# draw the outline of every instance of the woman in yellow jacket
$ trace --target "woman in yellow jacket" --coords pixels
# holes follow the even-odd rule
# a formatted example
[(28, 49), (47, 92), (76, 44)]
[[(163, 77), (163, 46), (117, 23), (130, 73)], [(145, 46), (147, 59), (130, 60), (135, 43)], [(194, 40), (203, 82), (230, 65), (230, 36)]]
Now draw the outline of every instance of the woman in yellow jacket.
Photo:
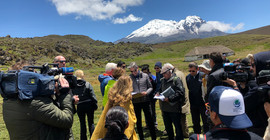
[(101, 115), (98, 123), (92, 135), (91, 140), (96, 140), (102, 138), (104, 138), (107, 131), (105, 127), (105, 122), (106, 114), (110, 108), (114, 107), (115, 106), (120, 106), (124, 108), (128, 113), (129, 119), (129, 123), (128, 127), (125, 131), (124, 133), (127, 137), (130, 140), (136, 140), (138, 139), (135, 131), (135, 125), (137, 120), (135, 115), (134, 108), (132, 102), (132, 97), (131, 93), (133, 90), (132, 85), (132, 81), (129, 76), (123, 75), (118, 80), (110, 90), (108, 96), (108, 101)]

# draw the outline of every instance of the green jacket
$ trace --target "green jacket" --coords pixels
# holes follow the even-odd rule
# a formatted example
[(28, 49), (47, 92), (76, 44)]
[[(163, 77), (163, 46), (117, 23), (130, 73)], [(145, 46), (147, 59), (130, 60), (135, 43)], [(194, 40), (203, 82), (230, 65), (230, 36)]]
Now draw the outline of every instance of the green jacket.
[(31, 100), (26, 100), (12, 99), (4, 100), (3, 105), (3, 118), (7, 128), (11, 140), (53, 140), (55, 139), (60, 140), (69, 139), (70, 128), (72, 127), (73, 117), (72, 98), (70, 94), (64, 94), (60, 95), (58, 99), (59, 107), (55, 105), (52, 99), (48, 97), (37, 97)]
[(102, 105), (103, 103), (103, 107), (105, 107), (108, 100), (108, 93), (111, 87), (113, 87), (114, 83), (115, 85), (116, 80), (114, 78), (113, 80), (109, 80), (107, 85), (105, 87), (104, 95)]

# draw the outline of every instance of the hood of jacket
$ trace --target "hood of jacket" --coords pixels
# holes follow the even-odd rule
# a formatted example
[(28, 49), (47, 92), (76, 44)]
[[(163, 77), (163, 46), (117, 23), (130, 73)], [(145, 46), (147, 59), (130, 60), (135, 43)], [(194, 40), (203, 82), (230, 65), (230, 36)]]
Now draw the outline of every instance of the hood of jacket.
[(77, 80), (77, 85), (78, 87), (82, 87), (85, 86), (86, 82), (86, 81), (82, 79), (78, 79), (80, 80)]
[(111, 76), (105, 73), (104, 74), (100, 74), (98, 77), (99, 82), (101, 83), (106, 79), (111, 77)]
[(270, 60), (270, 51), (264, 51), (266, 52), (261, 52), (254, 55), (254, 59), (256, 67), (256, 76), (259, 76), (259, 72), (262, 70), (266, 70), (267, 69), (266, 62), (268, 60)]

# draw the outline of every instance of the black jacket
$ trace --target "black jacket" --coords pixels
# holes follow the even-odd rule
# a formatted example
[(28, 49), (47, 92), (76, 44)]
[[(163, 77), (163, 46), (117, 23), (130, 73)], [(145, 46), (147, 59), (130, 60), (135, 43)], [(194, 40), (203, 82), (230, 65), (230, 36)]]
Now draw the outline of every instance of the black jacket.
[(268, 118), (266, 113), (264, 109), (264, 103), (262, 95), (263, 95), (262, 93), (258, 91), (258, 86), (257, 86), (248, 91), (244, 96), (245, 107), (245, 111), (248, 116), (252, 122), (253, 124), (253, 125), (249, 130), (261, 136), (263, 136), (268, 123), (267, 120)]
[(81, 106), (82, 107), (84, 108), (86, 105), (89, 109), (93, 109), (96, 110), (97, 108), (97, 101), (96, 96), (94, 92), (94, 90), (90, 83), (85, 81), (86, 80), (81, 79), (77, 80), (77, 86), (71, 90), (74, 95), (78, 95), (79, 99), (79, 101), (77, 106), (78, 110)]
[(161, 79), (161, 86), (159, 92), (160, 93), (161, 93), (167, 89), (167, 88), (171, 87), (175, 92), (175, 94), (168, 97), (169, 103), (164, 101), (160, 101), (160, 108), (162, 111), (169, 112), (181, 112), (181, 108), (182, 104), (185, 99), (185, 90), (183, 86), (183, 84), (179, 77), (173, 76), (171, 78), (167, 80), (164, 78)]
[(227, 84), (223, 82), (222, 81), (222, 74), (224, 73), (223, 64), (215, 64), (215, 65), (212, 69), (208, 77), (207, 82), (207, 92), (205, 96), (205, 102), (208, 102), (208, 98), (211, 91), (215, 86), (220, 86), (224, 85), (227, 86)]
[(189, 99), (191, 107), (195, 107), (204, 106), (204, 102), (202, 96), (202, 78), (203, 74), (204, 73), (200, 72), (194, 77), (190, 74), (186, 76), (186, 80), (189, 91)]
[(259, 136), (255, 134), (244, 129), (237, 130), (228, 128), (227, 127), (223, 127), (220, 125), (216, 126), (214, 126), (216, 127), (206, 133), (207, 134), (203, 135), (201, 139), (198, 139), (198, 134), (194, 134), (190, 136), (190, 140), (224, 140), (263, 140), (262, 137)]

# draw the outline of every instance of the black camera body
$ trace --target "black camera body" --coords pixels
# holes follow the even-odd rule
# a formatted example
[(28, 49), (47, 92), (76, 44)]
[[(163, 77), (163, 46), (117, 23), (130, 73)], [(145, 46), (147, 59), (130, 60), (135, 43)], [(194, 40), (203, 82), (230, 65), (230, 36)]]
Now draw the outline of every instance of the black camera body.
[(237, 82), (247, 82), (251, 77), (250, 70), (250, 66), (246, 66), (242, 64), (225, 63), (224, 66), (224, 73), (221, 74), (221, 78), (222, 80), (226, 80), (227, 78), (235, 80)]

